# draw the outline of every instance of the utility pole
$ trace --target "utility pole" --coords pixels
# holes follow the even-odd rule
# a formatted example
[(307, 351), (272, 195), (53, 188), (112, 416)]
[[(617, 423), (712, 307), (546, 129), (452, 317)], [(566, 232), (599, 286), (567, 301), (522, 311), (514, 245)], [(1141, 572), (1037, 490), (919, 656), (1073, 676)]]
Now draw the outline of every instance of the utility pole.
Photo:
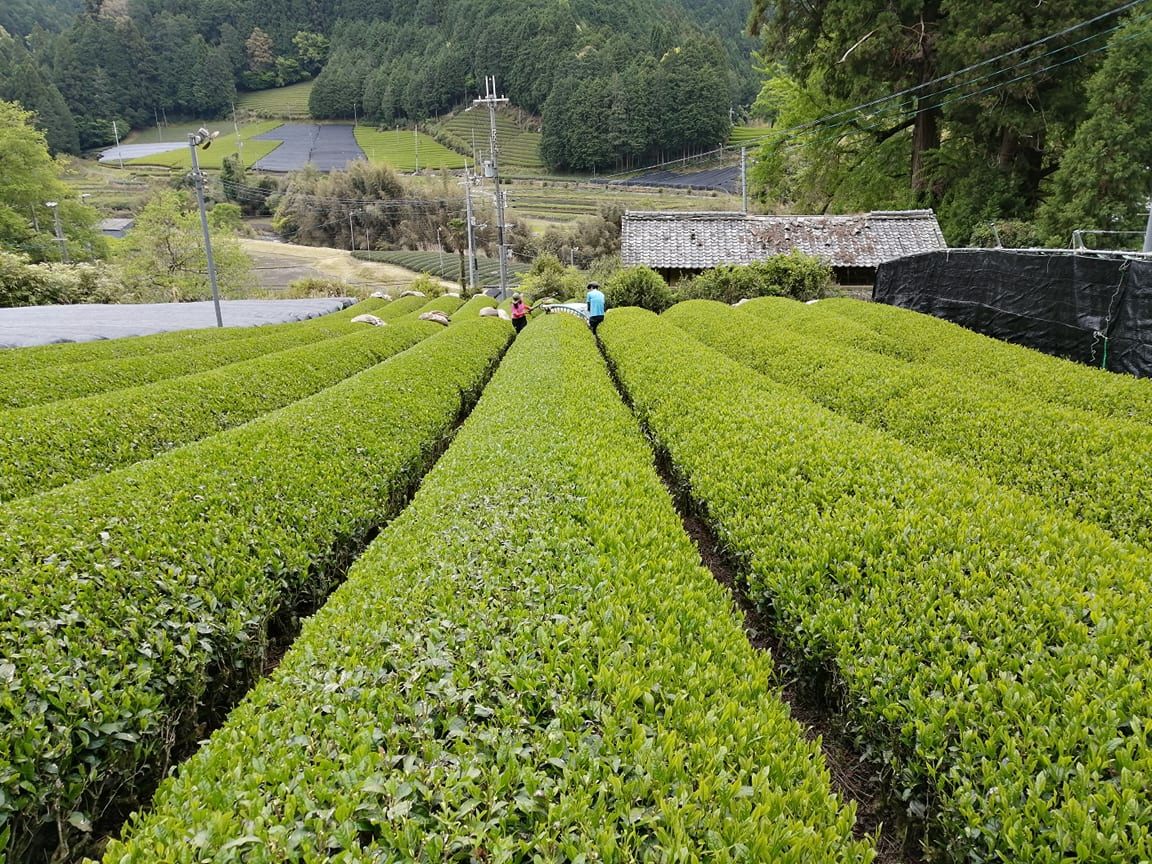
[(484, 98), (474, 100), (474, 105), (483, 104), (488, 107), (490, 120), (490, 161), (485, 163), (485, 176), (491, 176), (494, 182), (496, 198), (500, 285), (500, 300), (506, 299), (508, 294), (507, 251), (505, 240), (505, 226), (504, 200), (501, 193), (498, 169), (498, 148), (496, 118), (496, 107), (500, 104), (506, 104), (510, 101), (505, 97), (497, 97), (496, 92), (495, 76), (490, 77), (486, 76), (486, 94)]
[(122, 152), (120, 148), (120, 141), (118, 131), (117, 121), (114, 119), (113, 121), (114, 137), (116, 145), (119, 164), (120, 169), (123, 170), (124, 166), (123, 161)]
[(445, 278), (444, 275), (443, 249), (442, 236), (442, 230), (440, 226), (437, 226), (438, 249), (439, 253), (439, 274), (441, 278)]
[(241, 170), (243, 171), (245, 167), (243, 156), (243, 140), (240, 135), (238, 124), (236, 108), (234, 102), (231, 103), (232, 111), (232, 116), (237, 143), (238, 152)]
[(353, 218), (353, 212), (349, 210), (348, 216), (350, 231), (350, 251), (355, 251), (354, 235)]
[(469, 287), (474, 294), (477, 289), (477, 267), (474, 236), (475, 222), (473, 213), (471, 189), (472, 185), (472, 177), (470, 169), (466, 165), (465, 174), (466, 207), (468, 256), (469, 264)]
[(58, 202), (54, 201), (47, 201), (46, 206), (52, 211), (54, 215), (55, 235), (60, 246), (61, 256), (62, 263), (70, 263), (65, 239), (62, 230)]
[(415, 173), (419, 175), (419, 142), (418, 123), (414, 125), (414, 137), (415, 159)]
[(744, 214), (748, 215), (748, 200), (747, 177), (747, 147), (741, 147), (741, 160), (740, 171), (742, 199), (742, 209)]
[(1142, 251), (1145, 253), (1152, 253), (1152, 201), (1149, 201), (1149, 217), (1146, 227), (1146, 231)]
[(192, 174), (196, 190), (201, 224), (204, 238), (208, 272), (218, 328), (223, 326), (216, 273), (206, 212), (204, 188), (204, 176), (199, 167), (197, 149), (201, 147), (207, 148), (220, 132), (210, 133), (202, 126), (197, 132), (188, 134), (188, 138), (191, 156)]

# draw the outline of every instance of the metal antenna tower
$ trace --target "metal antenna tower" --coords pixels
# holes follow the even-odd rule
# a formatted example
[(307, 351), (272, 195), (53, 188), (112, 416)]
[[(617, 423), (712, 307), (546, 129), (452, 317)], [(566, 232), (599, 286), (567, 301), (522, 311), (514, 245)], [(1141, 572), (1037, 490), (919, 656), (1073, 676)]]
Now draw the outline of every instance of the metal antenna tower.
[(473, 105), (486, 105), (489, 111), (491, 139), (490, 146), (490, 159), (484, 162), (484, 174), (494, 180), (496, 200), (500, 282), (500, 300), (506, 299), (508, 295), (507, 250), (505, 239), (505, 224), (504, 201), (500, 188), (500, 182), (498, 170), (498, 148), (496, 118), (496, 106), (510, 102), (507, 98), (496, 95), (495, 76), (485, 77), (485, 97), (474, 100)]

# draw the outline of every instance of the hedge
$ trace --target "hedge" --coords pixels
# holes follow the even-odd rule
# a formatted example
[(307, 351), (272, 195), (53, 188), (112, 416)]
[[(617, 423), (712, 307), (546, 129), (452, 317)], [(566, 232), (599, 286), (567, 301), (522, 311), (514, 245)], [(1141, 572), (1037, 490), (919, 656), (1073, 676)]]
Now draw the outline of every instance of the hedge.
[(439, 312), (450, 316), (464, 305), (463, 298), (444, 295), (433, 298), (422, 298), (425, 302), (418, 308), (409, 313), (406, 317), (407, 320), (418, 319), (419, 315), (430, 312)]
[(834, 687), (863, 747), (892, 766), (894, 788), (913, 814), (925, 817), (938, 842), (929, 857), (958, 861), (1146, 861), (1152, 853), (1152, 753), (1146, 724), (1152, 715), (1152, 585), (1152, 558), (1094, 528), (1039, 508), (1025, 496), (996, 486), (972, 471), (920, 453), (891, 438), (841, 418), (695, 341), (667, 321), (634, 309), (610, 313), (599, 335), (635, 408), (743, 572), (751, 597), (775, 615), (776, 628), (802, 660), (801, 671), (834, 673)]
[(1063, 407), (938, 370), (846, 347), (834, 337), (807, 331), (795, 323), (775, 324), (716, 303), (695, 300), (667, 312), (668, 319), (701, 341), (827, 407), (912, 444), (984, 472), (989, 478), (1034, 496), (1041, 502), (1107, 529), (1116, 536), (1152, 548), (1152, 430), (1144, 424), (1105, 417)]
[(0, 506), (0, 681), (0, 856), (22, 861), (43, 839), (44, 829), (73, 839), (99, 820), (106, 807), (122, 807), (146, 778), (163, 771), (170, 757), (200, 737), (200, 728), (262, 665), (269, 621), (325, 594), (360, 547), (399, 507), (480, 390), (513, 333), (508, 323), (479, 320), (436, 334), (395, 358), (257, 421), (125, 469)]
[(477, 294), (468, 300), (458, 309), (450, 315), (452, 321), (470, 320), (479, 316), (480, 310), (484, 308), (494, 307), (497, 305), (495, 300), (487, 295), (483, 294)]
[[(257, 327), (228, 327), (173, 331), (149, 335), (75, 343), (64, 343), (20, 348), (0, 349), (0, 375), (9, 375), (60, 364), (120, 359), (178, 351), (235, 339), (245, 339), (281, 330), (298, 322)], [(316, 323), (346, 320), (359, 314), (375, 312), (388, 302), (375, 297), (358, 303), (342, 311), (309, 320)]]
[(18, 498), (154, 457), (160, 453), (244, 423), (320, 391), (406, 349), (437, 330), (434, 324), (419, 322), (396, 327), (378, 328), (274, 353), (200, 373), (80, 399), (67, 400), (0, 412), (0, 502)]
[[(568, 317), (542, 319), (520, 336), (468, 422), (408, 508), (358, 561), (347, 582), (311, 622), (271, 679), (263, 682), (157, 797), (155, 812), (134, 818), (126, 842), (110, 845), (105, 862), (440, 861), (679, 861), (868, 862), (871, 844), (852, 842), (853, 810), (835, 799), (816, 744), (806, 740), (775, 692), (768, 656), (751, 648), (724, 591), (703, 568), (655, 472), (650, 449), (615, 392), (587, 328)], [(534, 442), (531, 460), (521, 450), (523, 440)], [(595, 440), (596, 448), (569, 445)]]
[(975, 333), (945, 320), (883, 304), (835, 298), (815, 305), (823, 315), (865, 326), (882, 335), (902, 342), (915, 361), (976, 382), (990, 382), (1031, 398), (1114, 417), (1152, 424), (1152, 381), (1098, 369)]
[(196, 373), (293, 347), (355, 332), (359, 325), (350, 324), (346, 315), (338, 313), (338, 317), (326, 317), (257, 329), (251, 337), (210, 342), (176, 351), (57, 365), (15, 372), (7, 376), (6, 387), (0, 394), (0, 408), (20, 408), (66, 399), (73, 399)]
[(393, 300), (384, 310), (372, 313), (386, 322), (395, 322), (422, 308), (428, 301), (427, 297), (410, 295)]

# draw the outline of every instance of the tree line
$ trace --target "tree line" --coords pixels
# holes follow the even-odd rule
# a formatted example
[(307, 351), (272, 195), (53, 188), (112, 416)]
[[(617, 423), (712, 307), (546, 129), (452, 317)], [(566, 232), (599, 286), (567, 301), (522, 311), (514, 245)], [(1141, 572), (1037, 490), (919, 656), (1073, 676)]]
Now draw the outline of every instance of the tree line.
[(674, 158), (724, 142), (730, 126), (730, 109), (748, 90), (745, 79), (734, 66), (729, 48), (738, 43), (739, 29), (729, 43), (701, 31), (686, 7), (661, 9), (645, 0), (572, 4), (521, 3), (514, 13), (497, 0), (450, 0), (440, 3), (436, 15), (421, 16), (422, 3), (413, 8), (396, 5), (390, 14), (370, 23), (344, 22), (333, 31), (331, 59), (316, 81), (309, 104), (314, 117), (329, 118), (360, 116), (385, 126), (406, 124), (446, 113), (476, 98), (486, 74), (496, 74), (499, 90), (516, 105), (542, 117), (544, 159), (553, 169), (587, 171), (620, 168), (665, 156)]
[[(272, 4), (255, 0), (86, 0), (65, 25), (72, 1), (19, 0), (6, 14), (14, 26), (0, 33), (0, 98), (18, 101), (35, 114), (53, 152), (75, 153), (113, 143), (115, 129), (143, 128), (176, 117), (210, 118), (228, 114), (239, 90), (257, 90), (317, 77), (311, 108), (317, 118), (365, 117), (382, 125), (404, 124), (447, 112), (477, 95), (477, 81), (492, 73), (517, 106), (549, 116), (551, 161), (555, 168), (604, 168), (635, 157), (687, 151), (720, 141), (733, 100), (748, 100), (756, 89), (747, 39), (735, 24), (742, 14), (740, 0), (681, 0), (666, 5), (655, 0), (589, 0), (560, 4), (528, 0), (512, 5), (494, 0), (293, 0)], [(610, 132), (623, 146), (621, 158), (573, 140), (578, 119), (602, 107), (593, 90), (611, 87), (616, 118)], [(667, 84), (674, 75), (688, 76), (694, 104), (684, 107)], [(667, 114), (679, 119), (673, 133), (653, 131), (650, 117)], [(589, 96), (546, 103), (561, 82)], [(723, 39), (703, 36), (702, 24), (730, 27)], [(633, 107), (646, 119), (632, 124), (622, 122)]]

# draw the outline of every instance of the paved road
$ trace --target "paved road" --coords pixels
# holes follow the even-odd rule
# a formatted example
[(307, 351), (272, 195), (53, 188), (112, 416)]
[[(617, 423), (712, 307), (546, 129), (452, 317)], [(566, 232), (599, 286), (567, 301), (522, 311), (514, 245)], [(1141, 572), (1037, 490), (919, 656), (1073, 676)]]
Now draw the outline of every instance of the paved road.
[[(0, 309), (0, 348), (68, 342), (78, 342), (215, 326), (215, 316), (212, 302), (151, 304), (91, 304), (8, 308)], [(224, 326), (250, 326), (307, 319), (342, 309), (353, 302), (349, 297), (332, 299), (221, 301)]]
[(355, 139), (353, 126), (338, 124), (311, 124), (287, 123), (269, 132), (256, 136), (252, 140), (267, 140), (283, 142), (276, 150), (259, 160), (253, 167), (258, 171), (284, 172), (302, 169), (310, 163), (323, 173), (346, 169), (350, 162), (367, 158)]

